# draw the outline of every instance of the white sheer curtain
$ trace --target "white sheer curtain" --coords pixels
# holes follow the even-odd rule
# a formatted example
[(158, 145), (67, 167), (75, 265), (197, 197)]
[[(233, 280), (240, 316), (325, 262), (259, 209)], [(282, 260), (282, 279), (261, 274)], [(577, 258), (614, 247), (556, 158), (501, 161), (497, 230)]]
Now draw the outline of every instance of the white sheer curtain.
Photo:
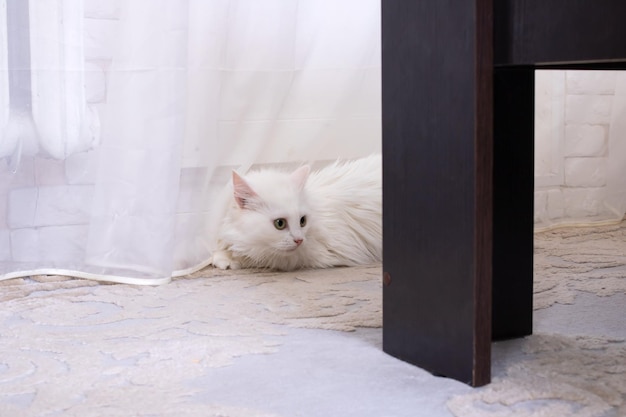
[[(121, 2), (111, 65), (107, 72), (106, 104), (96, 106), (100, 117), (90, 117), (94, 110), (76, 94), (61, 108), (74, 107), (82, 109), (80, 121), (65, 114), (56, 117), (83, 134), (83, 146), (65, 147), (63, 153), (46, 153), (47, 145), (57, 138), (49, 128), (35, 120), (37, 147), (17, 156), (8, 141), (20, 142), (24, 135), (2, 136), (0, 141), (8, 150), (0, 167), (0, 197), (6, 203), (0, 211), (0, 279), (43, 273), (55, 273), (104, 280), (142, 284), (166, 283), (172, 276), (203, 267), (209, 257), (221, 208), (220, 199), (232, 168), (246, 169), (253, 165), (360, 157), (380, 150), (380, 20), (378, 0), (131, 0)], [(77, 68), (61, 61), (42, 69), (31, 62), (31, 75), (40, 72), (75, 80)], [(8, 88), (32, 99), (34, 108), (40, 102), (31, 86), (8, 83)], [(63, 0), (59, 7), (80, 6), (79, 0)], [(30, 25), (38, 2), (30, 1)], [(3, 75), (16, 69), (10, 58)]]

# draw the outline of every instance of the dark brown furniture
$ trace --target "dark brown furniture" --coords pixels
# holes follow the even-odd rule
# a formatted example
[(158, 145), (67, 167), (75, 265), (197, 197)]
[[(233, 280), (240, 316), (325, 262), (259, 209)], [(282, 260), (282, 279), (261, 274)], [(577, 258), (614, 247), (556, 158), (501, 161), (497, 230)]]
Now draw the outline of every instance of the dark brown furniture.
[(382, 0), (383, 136), (384, 235), (383, 348), (388, 353), (433, 372), (477, 386), (489, 383), (491, 370), (491, 340), (532, 334), (534, 70), (538, 68), (626, 69), (626, 0)]

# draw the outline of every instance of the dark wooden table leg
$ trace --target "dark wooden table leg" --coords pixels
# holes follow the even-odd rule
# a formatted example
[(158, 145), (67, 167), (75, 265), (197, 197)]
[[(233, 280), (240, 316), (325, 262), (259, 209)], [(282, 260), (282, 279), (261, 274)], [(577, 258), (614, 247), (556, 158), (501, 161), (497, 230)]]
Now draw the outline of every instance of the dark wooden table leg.
[(493, 339), (521, 337), (532, 333), (533, 266), (533, 215), (534, 179), (534, 67), (519, 67), (496, 69), (494, 76), (494, 201), (493, 296)]
[(423, 1), (387, 0), (382, 2), (383, 88), (383, 229), (385, 285), (383, 292), (383, 347), (386, 352), (431, 371), (477, 386), (490, 381), (491, 350), (492, 126), (492, 9), (490, 0), (458, 2), (452, 8), (447, 1)]
[[(431, 371), (476, 385), (487, 383), (490, 377), (490, 339), (523, 336), (532, 333), (532, 310), (534, 66), (566, 68), (590, 65), (596, 68), (626, 68), (623, 17), (626, 4), (623, 0), (608, 0), (603, 8), (590, 0), (573, 0), (565, 12), (560, 1), (501, 0), (493, 4), (492, 0), (476, 0), (467, 2), (384, 0), (382, 5), (383, 83), (383, 223), (384, 231), (383, 350)], [(497, 13), (495, 43), (492, 35), (493, 12)], [(494, 48), (497, 66), (492, 76)], [(493, 126), (495, 143), (490, 140)]]

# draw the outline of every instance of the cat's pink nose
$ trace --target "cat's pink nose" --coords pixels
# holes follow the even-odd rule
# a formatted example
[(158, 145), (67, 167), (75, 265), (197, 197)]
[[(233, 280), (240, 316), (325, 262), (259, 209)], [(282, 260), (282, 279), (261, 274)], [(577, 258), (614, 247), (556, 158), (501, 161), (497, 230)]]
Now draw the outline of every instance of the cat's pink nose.
[(298, 247), (303, 241), (303, 239), (299, 238), (295, 239), (294, 240), (294, 241)]

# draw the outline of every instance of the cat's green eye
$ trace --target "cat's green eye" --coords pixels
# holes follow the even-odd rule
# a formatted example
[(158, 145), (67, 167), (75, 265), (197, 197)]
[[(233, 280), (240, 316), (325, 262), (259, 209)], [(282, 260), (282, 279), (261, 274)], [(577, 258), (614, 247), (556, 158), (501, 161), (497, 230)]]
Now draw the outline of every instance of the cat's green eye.
[(302, 216), (300, 220), (300, 225), (301, 227), (305, 227), (307, 223), (307, 221), (306, 216)]
[(274, 220), (274, 225), (277, 230), (282, 230), (286, 228), (287, 224), (287, 223), (286, 219), (282, 218), (277, 218), (279, 219)]

